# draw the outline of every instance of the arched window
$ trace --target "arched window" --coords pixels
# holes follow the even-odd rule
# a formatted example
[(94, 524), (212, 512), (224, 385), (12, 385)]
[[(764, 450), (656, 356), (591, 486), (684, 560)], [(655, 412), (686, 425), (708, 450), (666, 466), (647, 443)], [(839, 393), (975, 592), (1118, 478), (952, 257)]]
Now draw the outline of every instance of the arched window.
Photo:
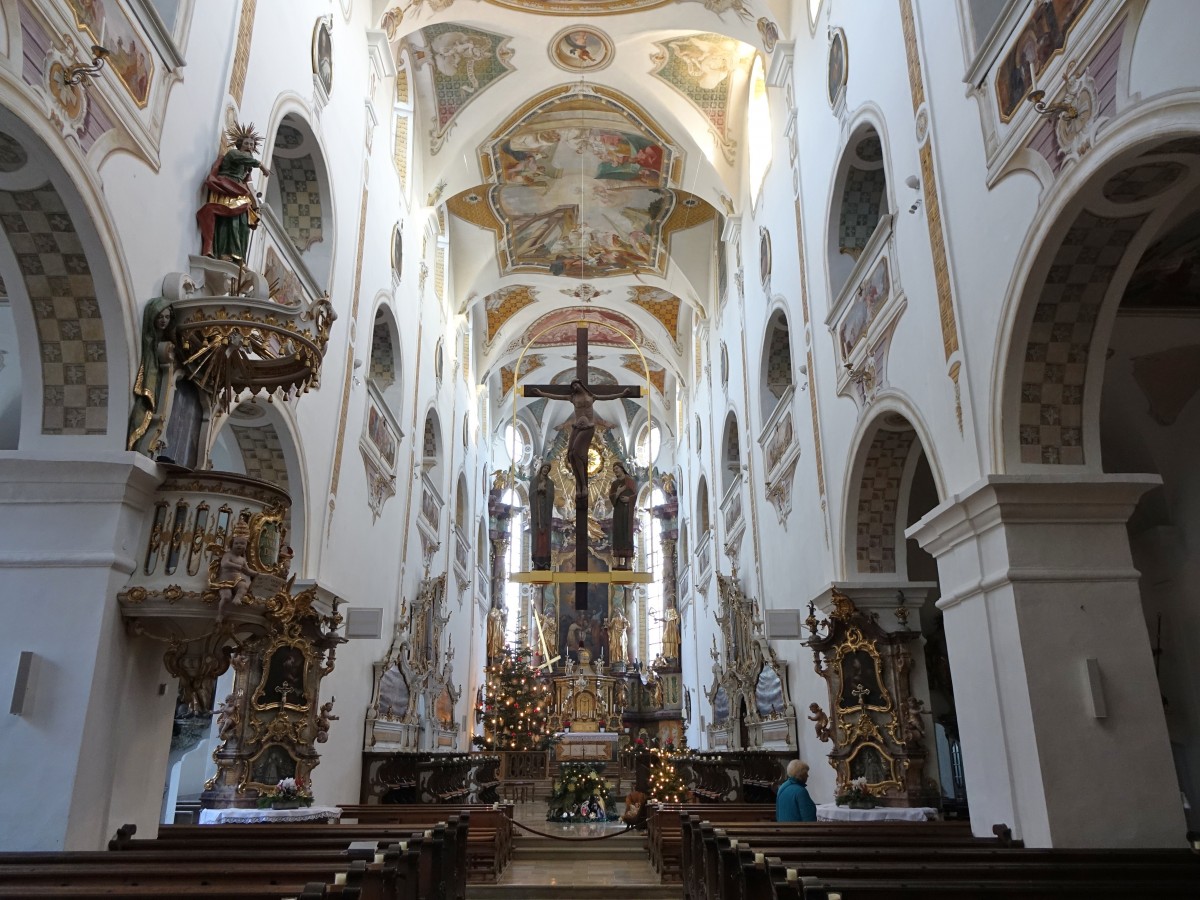
[(843, 158), (836, 182), (829, 234), (829, 267), (831, 287), (835, 298), (841, 292), (857, 262), (867, 248), (883, 216), (888, 213), (887, 180), (882, 143), (878, 133), (868, 126), (851, 138)]
[(777, 310), (768, 322), (763, 349), (761, 402), (764, 423), (769, 418), (789, 387), (793, 384), (793, 376), (788, 319), (782, 310)]
[(636, 464), (644, 468), (649, 468), (657, 460), (661, 444), (661, 433), (658, 426), (650, 423), (644, 423), (639, 431), (635, 444), (634, 456)]
[(728, 492), (740, 472), (741, 462), (740, 442), (738, 424), (735, 414), (731, 411), (727, 416), (722, 444), (723, 467), (722, 488), (722, 494)]
[(509, 455), (510, 460), (517, 466), (525, 466), (531, 461), (533, 452), (533, 442), (528, 428), (524, 422), (518, 420), (515, 425), (511, 421), (505, 428), (505, 447)]
[(756, 55), (752, 66), (747, 114), (748, 171), (751, 198), (757, 198), (760, 193), (766, 172), (770, 165), (772, 156), (772, 144), (771, 123), (765, 76), (761, 55)]
[(376, 313), (372, 334), (371, 350), (367, 376), (368, 382), (382, 402), (395, 417), (399, 418), (402, 402), (402, 394), (399, 373), (399, 335), (395, 320), (389, 307), (381, 306)]
[(267, 188), (267, 202), (279, 226), (318, 286), (323, 288), (328, 285), (332, 261), (334, 229), (332, 219), (333, 206), (325, 161), (320, 147), (308, 123), (295, 114), (288, 114), (281, 122), (276, 132), (271, 155), (271, 176)]
[(708, 490), (706, 478), (702, 475), (699, 480), (697, 492), (696, 519), (700, 535), (698, 542), (703, 540), (703, 536), (710, 530), (710, 520)]
[[(661, 653), (664, 611), (663, 598), (661, 521), (650, 513), (650, 509), (665, 502), (666, 498), (661, 489), (647, 487), (641, 491), (638, 504), (640, 523), (639, 534), (639, 569), (653, 574), (653, 580), (646, 586), (644, 596), (644, 623), (646, 638), (646, 646), (640, 649), (642, 661), (651, 662)], [(627, 604), (626, 614), (629, 619), (631, 610)]]

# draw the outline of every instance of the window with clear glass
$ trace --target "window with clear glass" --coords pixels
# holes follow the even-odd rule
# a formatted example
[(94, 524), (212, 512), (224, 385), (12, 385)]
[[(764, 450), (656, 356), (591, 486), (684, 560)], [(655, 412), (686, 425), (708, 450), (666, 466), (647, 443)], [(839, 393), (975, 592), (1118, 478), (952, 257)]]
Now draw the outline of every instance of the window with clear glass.
[(652, 574), (653, 580), (646, 586), (645, 603), (645, 623), (646, 645), (642, 654), (643, 661), (649, 663), (661, 654), (664, 618), (664, 593), (662, 581), (662, 555), (661, 522), (649, 512), (653, 507), (666, 502), (665, 494), (658, 488), (643, 491), (639, 501), (640, 531), (640, 569)]
[(657, 425), (649, 424), (644, 424), (640, 430), (635, 445), (635, 463), (644, 468), (648, 468), (657, 458), (660, 447), (660, 431)]
[(532, 459), (532, 442), (527, 427), (521, 422), (517, 422), (515, 426), (511, 423), (505, 427), (505, 446), (511, 460), (517, 465), (526, 465)]
[[(528, 570), (527, 560), (528, 555), (525, 502), (516, 492), (510, 489), (503, 495), (502, 502), (513, 506), (513, 511), (510, 521), (510, 539), (506, 557), (506, 565), (508, 573)], [(522, 635), (527, 636), (526, 623), (522, 621), (520, 584), (506, 580), (504, 587), (504, 607), (506, 615), (505, 634), (506, 643), (515, 647), (523, 644)]]

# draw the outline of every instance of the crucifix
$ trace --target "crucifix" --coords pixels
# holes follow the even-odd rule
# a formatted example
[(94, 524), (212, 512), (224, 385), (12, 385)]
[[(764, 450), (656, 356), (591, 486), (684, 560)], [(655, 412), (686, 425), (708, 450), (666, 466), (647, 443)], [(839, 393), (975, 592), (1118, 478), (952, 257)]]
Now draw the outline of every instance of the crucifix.
[[(576, 574), (588, 573), (588, 455), (595, 429), (593, 406), (597, 400), (641, 398), (642, 387), (633, 385), (594, 385), (588, 383), (588, 336), (586, 323), (577, 325), (576, 338), (576, 376), (569, 385), (525, 385), (522, 389), (523, 397), (542, 397), (558, 400), (568, 400), (574, 405), (575, 414), (568, 442), (567, 457), (575, 482), (576, 525), (575, 530), (576, 558)], [(587, 610), (588, 579), (575, 580), (575, 610)]]

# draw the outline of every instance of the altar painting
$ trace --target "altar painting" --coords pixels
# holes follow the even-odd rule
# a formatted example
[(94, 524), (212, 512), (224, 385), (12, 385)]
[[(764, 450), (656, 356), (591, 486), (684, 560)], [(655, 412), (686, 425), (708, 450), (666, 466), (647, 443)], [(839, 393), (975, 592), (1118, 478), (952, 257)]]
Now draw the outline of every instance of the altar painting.
[(614, 99), (598, 94), (562, 94), (534, 109), (483, 149), (483, 164), (500, 186), (489, 193), (489, 202), (502, 227), (500, 246), (501, 273), (534, 272), (581, 277), (599, 277), (645, 271), (665, 276), (667, 257), (661, 228), (676, 204), (675, 193), (668, 188), (673, 167), (681, 156)]

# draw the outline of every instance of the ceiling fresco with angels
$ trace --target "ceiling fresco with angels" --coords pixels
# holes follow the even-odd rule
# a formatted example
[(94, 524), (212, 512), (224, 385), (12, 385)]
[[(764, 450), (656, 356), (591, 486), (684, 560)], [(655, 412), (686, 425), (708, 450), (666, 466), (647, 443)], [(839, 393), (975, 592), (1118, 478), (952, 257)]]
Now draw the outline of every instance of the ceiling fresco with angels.
[(480, 375), (491, 383), (494, 403), (536, 369), (571, 365), (579, 316), (592, 319), (590, 369), (624, 381), (644, 373), (640, 351), (646, 355), (656, 395), (670, 400), (676, 379), (687, 380), (692, 369), (688, 336), (715, 307), (720, 277), (715, 262), (725, 216), (741, 214), (730, 198), (742, 196), (744, 127), (751, 71), (757, 54), (768, 64), (778, 31), (763, 0), (613, 0), (402, 0), (386, 9), (380, 20), (411, 90), (412, 122), (404, 127), (411, 143), (414, 198), (450, 214), (439, 234), (449, 242), (448, 300), (468, 316), (481, 352)]

